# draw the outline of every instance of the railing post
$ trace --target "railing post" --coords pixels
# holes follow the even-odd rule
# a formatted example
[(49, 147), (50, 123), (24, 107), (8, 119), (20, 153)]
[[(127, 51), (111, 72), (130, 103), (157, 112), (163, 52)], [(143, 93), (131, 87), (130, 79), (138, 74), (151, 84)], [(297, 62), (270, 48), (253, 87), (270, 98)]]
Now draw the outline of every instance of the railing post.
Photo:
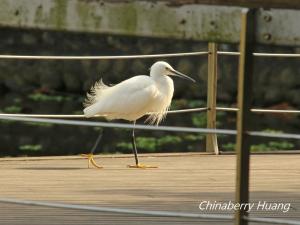
[[(249, 175), (250, 153), (250, 138), (245, 131), (250, 130), (251, 122), (251, 113), (250, 111), (251, 105), (253, 70), (253, 58), (254, 38), (255, 32), (254, 27), (255, 13), (255, 9), (242, 9), (241, 18), (240, 49), (239, 47), (240, 54), (239, 59), (238, 82), (238, 102), (237, 125), (236, 148), (237, 159), (236, 182), (236, 203), (244, 204), (249, 202)], [(246, 225), (249, 223), (246, 219), (248, 207), (244, 208), (243, 207), (236, 211), (235, 218), (235, 225)]]
[[(216, 128), (216, 107), (217, 85), (217, 44), (215, 43), (211, 43), (211, 41), (208, 45), (208, 52), (209, 50), (208, 59), (208, 68), (207, 89), (207, 109), (208, 107), (207, 114), (207, 128), (214, 129)], [(219, 152), (217, 140), (217, 135), (215, 134), (207, 134), (206, 137), (206, 152), (214, 152), (215, 154), (219, 154)]]

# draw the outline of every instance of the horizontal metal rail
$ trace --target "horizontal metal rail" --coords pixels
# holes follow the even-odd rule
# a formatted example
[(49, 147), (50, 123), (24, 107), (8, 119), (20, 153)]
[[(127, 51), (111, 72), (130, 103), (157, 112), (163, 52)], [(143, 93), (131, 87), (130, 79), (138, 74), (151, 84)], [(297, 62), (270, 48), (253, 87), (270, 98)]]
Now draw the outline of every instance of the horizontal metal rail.
[(238, 108), (234, 108), (224, 107), (216, 107), (216, 110), (221, 111), (227, 111), (232, 112), (230, 111), (237, 112), (238, 110)]
[(247, 220), (250, 222), (266, 223), (277, 224), (294, 225), (300, 225), (300, 221), (289, 220), (283, 219), (268, 218), (264, 218), (250, 217), (248, 216), (243, 218)]
[(217, 54), (220, 55), (236, 56), (239, 56), (241, 54), (238, 52), (224, 51), (218, 51)]
[[(296, 58), (300, 57), (300, 54), (296, 53), (253, 53), (253, 56), (262, 57), (281, 57)], [(241, 54), (238, 52), (222, 51), (218, 51), (218, 55), (223, 55), (234, 56), (238, 56)]]
[[(87, 118), (86, 116), (82, 114), (80, 115), (62, 114), (16, 114), (0, 113), (0, 116), (18, 117), (27, 118), (60, 118), (64, 119), (75, 118), (79, 119), (83, 118)], [(94, 116), (90, 118), (98, 118), (103, 116), (97, 115)]]
[(55, 124), (73, 125), (82, 126), (102, 127), (117, 128), (122, 128), (131, 129), (136, 128), (134, 129), (151, 130), (167, 131), (176, 132), (181, 132), (200, 133), (207, 134), (211, 133), (231, 135), (236, 135), (236, 131), (235, 130), (223, 129), (217, 129), (195, 128), (188, 127), (166, 126), (159, 126), (143, 125), (137, 124), (134, 126), (133, 124), (123, 123), (98, 122), (87, 121), (71, 120), (56, 119), (36, 118), (15, 117), (13, 116), (0, 116), (0, 119), (5, 120), (28, 122), (50, 123)]
[(20, 55), (0, 55), (0, 59), (15, 59), (34, 60), (104, 60), (123, 59), (127, 59), (148, 58), (159, 58), (180, 57), (193, 56), (206, 55), (209, 53), (206, 51), (202, 51), (200, 52), (194, 52), (180, 53), (160, 54), (139, 55), (134, 55), (114, 56), (48, 56)]
[[(259, 109), (253, 108), (255, 109), (251, 109), (251, 112), (260, 113), (273, 113), (290, 114), (300, 114), (300, 110), (285, 110), (269, 109)], [(238, 108), (219, 107), (215, 108), (220, 111), (230, 111), (237, 112), (238, 110)]]
[(248, 131), (247, 133), (251, 136), (261, 137), (278, 138), (296, 139), (300, 139), (300, 134), (285, 133), (277, 132), (269, 132), (253, 131)]
[[(187, 127), (167, 126), (158, 126), (142, 125), (138, 124), (134, 126), (133, 124), (119, 123), (97, 122), (88, 121), (68, 120), (58, 119), (36, 118), (28, 118), (19, 116), (19, 117), (10, 116), (6, 116), (0, 115), (0, 120), (9, 120), (13, 121), (32, 122), (47, 123), (58, 124), (70, 125), (85, 126), (100, 127), (121, 128), (134, 129), (151, 130), (167, 131), (174, 132), (187, 132), (194, 133), (213, 134), (217, 134), (234, 135), (238, 134), (236, 130), (224, 129), (218, 129), (196, 128)], [(247, 133), (252, 136), (268, 137), (277, 138), (300, 139), (300, 134), (282, 133), (263, 132), (257, 131), (248, 131)]]
[(209, 109), (207, 107), (203, 107), (201, 108), (194, 108), (188, 109), (174, 110), (170, 110), (166, 113), (169, 114), (174, 114), (183, 113), (198, 112), (205, 112)]
[[(67, 209), (80, 210), (96, 212), (116, 213), (127, 214), (148, 216), (155, 217), (172, 217), (179, 218), (202, 219), (207, 219), (220, 220), (231, 221), (234, 219), (233, 215), (213, 214), (207, 214), (185, 213), (181, 212), (161, 211), (143, 210), (123, 208), (105, 207), (93, 206), (70, 204), (63, 203), (45, 202), (39, 201), (21, 200), (6, 198), (0, 198), (0, 202), (4, 203), (24, 205), (32, 206), (36, 206), (56, 208)], [(279, 219), (271, 218), (245, 217), (245, 219), (251, 222), (269, 223), (276, 224), (300, 225), (300, 221), (288, 220)]]
[[(47, 56), (39, 55), (41, 56), (33, 55), (0, 55), (0, 59), (12, 59), (35, 60), (105, 60), (126, 59), (149, 58), (160, 58), (181, 57), (194, 56), (207, 55), (211, 53), (207, 51), (201, 51), (199, 52), (189, 52), (177, 53), (159, 54), (137, 55), (110, 56), (58, 56), (50, 55), (52, 56)], [(300, 57), (300, 54), (294, 53), (253, 53), (254, 56), (261, 57), (283, 57), (296, 58)], [(238, 56), (241, 54), (238, 52), (222, 51), (218, 51), (217, 54), (219, 55)]]
[(118, 213), (127, 214), (142, 215), (146, 216), (163, 217), (169, 217), (186, 218), (205, 219), (232, 220), (233, 220), (233, 216), (228, 215), (216, 214), (206, 214), (184, 213), (180, 212), (160, 211), (152, 211), (144, 210), (130, 209), (122, 208), (104, 207), (92, 206), (82, 205), (68, 204), (60, 203), (44, 202), (38, 201), (20, 200), (4, 198), (0, 198), (0, 202), (6, 203), (17, 204), (27, 205), (34, 206), (38, 206), (58, 208), (81, 210), (99, 212)]
[(251, 109), (252, 112), (259, 113), (273, 113), (288, 114), (299, 114), (300, 112), (300, 110), (285, 110), (269, 109)]
[[(4, 113), (0, 113), (0, 116), (24, 117), (31, 118), (62, 118), (66, 119), (71, 118), (86, 118), (86, 116), (82, 114), (80, 115), (60, 114), (16, 114)], [(264, 109), (251, 109), (252, 112), (259, 113), (273, 113), (292, 114), (299, 114), (300, 110), (284, 110)], [(169, 114), (190, 113), (197, 112), (204, 112), (208, 110), (210, 110), (206, 107), (201, 107), (197, 108), (184, 109), (176, 110), (170, 110), (166, 113)], [(217, 107), (215, 108), (219, 111), (228, 111), (236, 112), (239, 110), (236, 108), (221, 107)], [(97, 115), (93, 116), (93, 118), (97, 118), (102, 117), (101, 115)]]
[[(14, 114), (4, 113), (0, 113), (0, 116), (9, 116), (18, 117), (37, 118), (87, 118), (86, 116), (82, 114), (80, 115), (60, 114)], [(174, 114), (185, 113), (200, 112), (207, 111), (207, 107), (204, 107), (202, 108), (183, 109), (179, 110), (170, 110), (166, 113), (169, 114)], [(102, 117), (104, 116), (98, 115), (94, 115), (93, 118), (97, 118)], [(150, 114), (149, 112), (148, 114)]]

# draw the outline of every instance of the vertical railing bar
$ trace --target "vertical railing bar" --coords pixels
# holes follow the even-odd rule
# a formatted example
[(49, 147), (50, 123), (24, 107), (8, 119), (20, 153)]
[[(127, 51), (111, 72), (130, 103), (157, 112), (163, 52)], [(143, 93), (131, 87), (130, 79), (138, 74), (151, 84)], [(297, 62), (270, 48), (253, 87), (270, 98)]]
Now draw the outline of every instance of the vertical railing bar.
[[(253, 59), (254, 31), (254, 15), (255, 9), (243, 9), (241, 15), (240, 51), (238, 77), (238, 100), (237, 125), (236, 148), (237, 159), (236, 182), (236, 202), (242, 204), (247, 204), (249, 201), (249, 175), (250, 153), (250, 137), (245, 131), (250, 130), (251, 120), (251, 103), (252, 87), (253, 65)], [(247, 214), (248, 207), (242, 207), (236, 211), (235, 220), (235, 225), (247, 225), (248, 221), (244, 219)]]
[[(207, 114), (207, 128), (212, 129), (216, 129), (216, 108), (217, 86), (217, 44), (212, 42), (211, 41), (208, 45), (208, 52), (209, 50), (208, 59), (208, 68), (207, 89), (207, 109), (208, 107)], [(219, 152), (217, 140), (217, 135), (215, 134), (207, 134), (206, 137), (206, 152), (214, 152), (215, 154), (219, 154)]]

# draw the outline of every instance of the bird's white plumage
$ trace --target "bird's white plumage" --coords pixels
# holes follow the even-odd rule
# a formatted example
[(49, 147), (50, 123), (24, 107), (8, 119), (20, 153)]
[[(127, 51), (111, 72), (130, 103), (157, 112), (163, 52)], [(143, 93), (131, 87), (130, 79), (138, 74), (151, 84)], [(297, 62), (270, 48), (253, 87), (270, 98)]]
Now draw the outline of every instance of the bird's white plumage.
[(147, 121), (158, 124), (165, 116), (170, 105), (173, 96), (174, 90), (173, 80), (167, 75), (171, 75), (169, 70), (167, 68), (174, 70), (167, 62), (157, 62), (151, 67), (150, 76), (142, 75), (133, 77), (113, 86), (107, 86), (101, 81), (95, 84), (95, 85), (91, 90), (91, 94), (88, 94), (85, 104), (86, 108), (84, 110), (85, 116), (90, 117), (96, 115), (101, 115), (110, 120), (113, 119), (123, 119), (131, 121), (134, 121), (149, 113), (150, 113)]

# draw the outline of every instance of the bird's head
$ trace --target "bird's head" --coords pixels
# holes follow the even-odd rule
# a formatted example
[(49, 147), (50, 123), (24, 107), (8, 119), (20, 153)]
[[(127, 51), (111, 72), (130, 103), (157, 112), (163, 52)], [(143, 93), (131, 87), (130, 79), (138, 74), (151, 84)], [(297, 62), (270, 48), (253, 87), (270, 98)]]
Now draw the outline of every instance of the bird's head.
[(184, 74), (180, 72), (175, 70), (171, 65), (166, 62), (162, 61), (158, 61), (151, 66), (150, 71), (150, 76), (160, 76), (164, 75), (169, 76), (177, 76), (182, 78), (185, 79), (195, 82), (195, 80)]

